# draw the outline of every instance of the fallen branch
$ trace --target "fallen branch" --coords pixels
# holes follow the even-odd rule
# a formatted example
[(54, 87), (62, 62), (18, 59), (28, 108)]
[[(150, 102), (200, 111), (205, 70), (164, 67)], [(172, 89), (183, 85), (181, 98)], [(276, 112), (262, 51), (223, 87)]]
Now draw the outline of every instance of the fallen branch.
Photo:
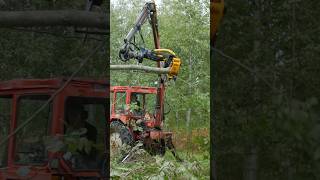
[(30, 27), (53, 26), (70, 26), (98, 28), (104, 29), (108, 29), (108, 18), (105, 14), (101, 13), (91, 12), (76, 10), (47, 10), (43, 11), (0, 11), (0, 27)]
[(168, 74), (169, 72), (169, 68), (158, 68), (146, 66), (136, 65), (110, 65), (110, 70), (138, 70), (150, 73), (163, 74)]

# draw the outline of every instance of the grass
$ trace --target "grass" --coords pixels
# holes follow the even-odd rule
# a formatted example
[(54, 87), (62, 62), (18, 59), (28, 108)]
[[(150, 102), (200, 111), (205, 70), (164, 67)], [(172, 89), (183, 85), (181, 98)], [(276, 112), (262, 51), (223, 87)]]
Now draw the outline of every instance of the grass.
[(171, 154), (170, 152), (167, 152), (165, 156), (162, 157), (158, 156), (153, 157), (145, 154), (137, 161), (129, 162), (125, 163), (121, 163), (114, 161), (111, 162), (111, 179), (151, 179), (149, 180), (158, 179), (210, 179), (209, 176), (210, 167), (209, 162), (209, 153), (195, 154), (191, 155), (185, 152), (179, 152), (179, 157), (180, 155), (184, 162), (177, 162)]
[[(177, 148), (178, 154), (183, 160), (183, 162), (177, 162), (171, 152), (167, 151), (163, 157), (157, 156), (151, 156), (145, 151), (141, 149), (134, 153), (134, 158), (128, 162), (124, 163), (117, 162), (116, 158), (112, 160), (110, 166), (111, 179), (117, 180), (120, 179), (149, 179), (147, 180), (159, 179), (163, 180), (170, 179), (184, 180), (185, 179), (210, 179), (209, 175), (210, 173), (210, 161), (208, 137), (208, 131), (204, 134), (200, 134), (197, 132), (193, 133), (190, 140), (191, 143), (183, 142), (189, 140), (187, 139), (181, 142), (176, 141)], [(184, 135), (186, 138), (186, 134), (179, 134), (178, 138), (181, 139)], [(203, 130), (198, 132), (204, 132)]]

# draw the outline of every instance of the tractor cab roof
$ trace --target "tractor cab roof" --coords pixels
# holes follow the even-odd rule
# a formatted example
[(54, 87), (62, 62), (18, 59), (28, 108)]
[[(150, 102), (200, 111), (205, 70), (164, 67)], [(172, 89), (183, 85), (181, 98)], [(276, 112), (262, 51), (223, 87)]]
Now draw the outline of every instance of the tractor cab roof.
[(157, 88), (155, 87), (138, 86), (111, 86), (111, 92), (118, 91), (124, 91), (134, 93), (141, 93), (152, 94), (156, 94), (157, 92)]
[[(4, 81), (0, 82), (0, 94), (11, 93), (13, 92), (24, 91), (43, 90), (55, 90), (60, 88), (67, 80), (67, 78), (53, 78), (49, 79), (17, 79), (6, 81)], [(95, 80), (91, 79), (81, 78), (75, 78), (68, 83), (68, 87), (89, 88), (97, 88), (104, 89), (104, 91), (106, 91), (108, 86), (108, 81), (104, 79)]]

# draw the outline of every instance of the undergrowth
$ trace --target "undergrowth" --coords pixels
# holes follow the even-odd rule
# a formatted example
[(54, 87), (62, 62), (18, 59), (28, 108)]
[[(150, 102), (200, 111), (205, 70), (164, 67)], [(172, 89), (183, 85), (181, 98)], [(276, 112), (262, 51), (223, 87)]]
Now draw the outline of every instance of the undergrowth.
[(183, 159), (183, 162), (176, 161), (172, 154), (168, 151), (163, 157), (157, 156), (150, 156), (147, 152), (142, 149), (140, 149), (133, 155), (136, 156), (129, 161), (124, 163), (120, 162), (119, 163), (119, 159), (112, 159), (110, 166), (110, 177), (115, 180), (122, 179), (146, 179), (150, 180), (183, 179), (210, 179), (209, 176), (210, 167), (209, 160), (209, 152), (203, 151), (205, 152), (195, 154), (191, 154), (186, 152), (178, 152), (180, 157)]

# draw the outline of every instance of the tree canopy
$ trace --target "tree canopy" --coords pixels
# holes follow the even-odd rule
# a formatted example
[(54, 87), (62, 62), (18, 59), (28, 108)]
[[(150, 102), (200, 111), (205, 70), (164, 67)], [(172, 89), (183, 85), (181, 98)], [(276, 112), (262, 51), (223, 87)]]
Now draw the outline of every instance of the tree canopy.
[[(0, 26), (0, 44), (1, 48), (0, 52), (1, 60), (0, 71), (1, 73), (0, 80), (7, 80), (17, 78), (49, 78), (54, 77), (69, 76), (78, 68), (82, 58), (84, 58), (96, 47), (105, 41), (105, 46), (93, 57), (82, 71), (77, 76), (106, 78), (107, 74), (108, 54), (109, 45), (107, 40), (108, 38), (107, 34), (103, 35), (98, 35), (90, 34), (85, 37), (85, 33), (77, 33), (76, 28), (71, 26), (48, 26), (43, 27), (31, 27), (27, 28), (15, 27), (6, 28)], [(5, 1), (4, 5), (0, 7), (1, 12), (14, 11), (30, 11), (67, 10), (85, 10), (85, 2), (72, 0), (73, 1), (24, 1), (14, 0), (12, 1)], [(106, 3), (103, 7), (93, 9), (94, 12), (108, 13)]]

